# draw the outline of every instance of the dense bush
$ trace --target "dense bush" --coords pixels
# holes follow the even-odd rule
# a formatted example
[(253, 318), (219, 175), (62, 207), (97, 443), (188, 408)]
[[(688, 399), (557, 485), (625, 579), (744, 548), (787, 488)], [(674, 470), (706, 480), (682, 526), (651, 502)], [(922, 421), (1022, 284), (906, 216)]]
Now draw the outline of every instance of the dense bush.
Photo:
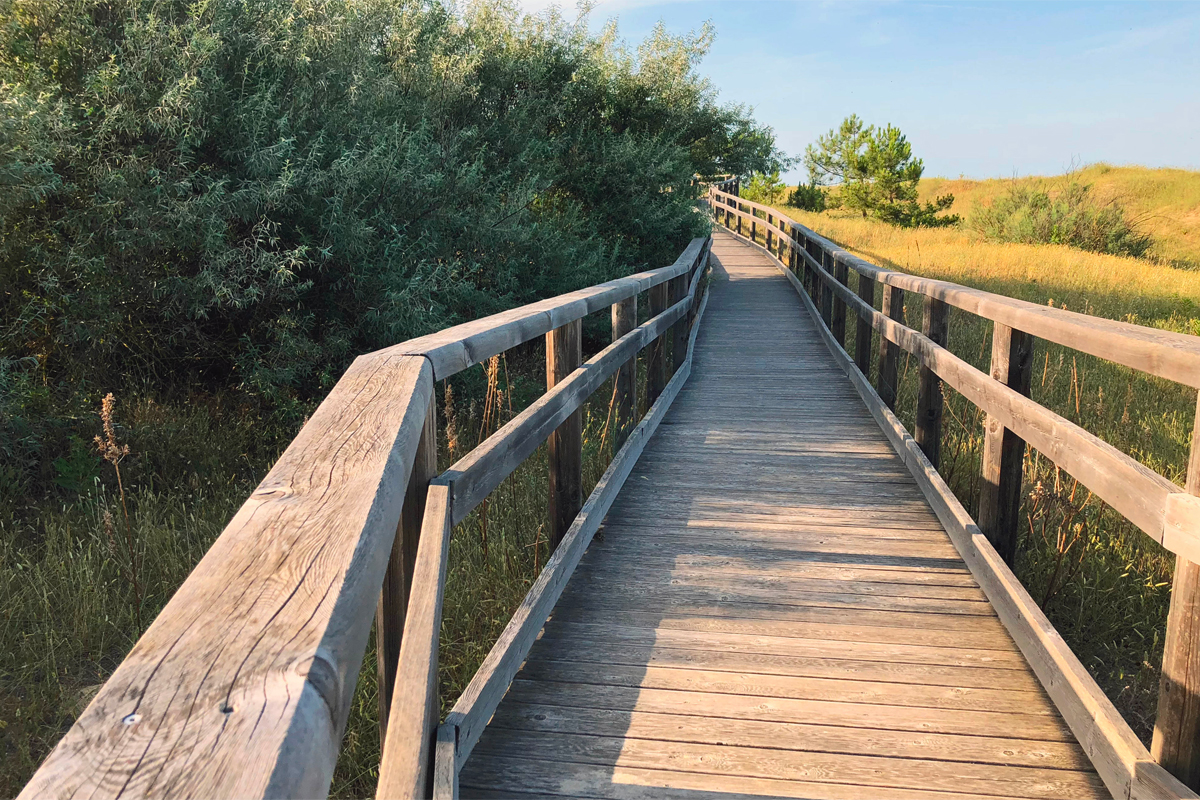
[(336, 379), (352, 356), (454, 323), (654, 265), (666, 264), (708, 224), (694, 210), (693, 175), (774, 170), (780, 161), (772, 135), (738, 106), (722, 106), (693, 68), (711, 42), (711, 30), (676, 39), (659, 30), (632, 52), (609, 30), (599, 37), (554, 15), (528, 19), (502, 2), (477, 2), (460, 11), (439, 3), (402, 0), (0, 0), (0, 391), (4, 399), (0, 449), (22, 464), (61, 456), (68, 436), (54, 425), (110, 388), (172, 398), (234, 389), (277, 414), (300, 416)]
[(789, 196), (788, 205), (810, 212), (821, 212), (826, 210), (827, 206), (826, 190), (817, 185), (813, 180), (808, 185), (800, 184)]
[(1138, 231), (1126, 218), (1123, 209), (1114, 202), (1103, 204), (1097, 202), (1090, 193), (1090, 187), (1069, 177), (1058, 189), (1052, 190), (1044, 186), (1014, 183), (1007, 193), (998, 198), (989, 206), (978, 205), (970, 216), (970, 225), (987, 238), (995, 241), (1037, 244), (1063, 244), (1094, 252), (1137, 257), (1144, 256), (1153, 244), (1151, 237)]

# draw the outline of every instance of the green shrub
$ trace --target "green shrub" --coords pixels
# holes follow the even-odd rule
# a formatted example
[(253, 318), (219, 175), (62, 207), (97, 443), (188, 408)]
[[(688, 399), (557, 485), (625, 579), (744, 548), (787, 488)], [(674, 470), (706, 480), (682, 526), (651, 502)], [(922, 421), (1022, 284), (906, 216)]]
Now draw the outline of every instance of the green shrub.
[(609, 31), (597, 37), (555, 15), (524, 17), (504, 2), (476, 2), (460, 10), (429, 0), (219, 0), (199, 4), (175, 0), (0, 0), (0, 286), (0, 382), (20, 396), (18, 414), (0, 424), (0, 448), (17, 454), (22, 474), (52, 484), (54, 458), (69, 457), (68, 430), (56, 432), (53, 446), (21, 425), (46, 428), (51, 417), (68, 423), (109, 391), (170, 401), (235, 392), (279, 420), (300, 421), (356, 355), (479, 316), (671, 261), (690, 238), (707, 232), (707, 222), (694, 212), (693, 175), (773, 169), (781, 162), (771, 134), (738, 106), (723, 106), (693, 67), (711, 43), (711, 29), (676, 39), (660, 28), (633, 52)]
[(750, 177), (740, 188), (740, 196), (749, 201), (768, 205), (778, 203), (783, 197), (786, 186), (780, 178), (779, 169), (770, 173), (756, 172), (752, 173)]
[(970, 217), (970, 226), (990, 240), (1036, 244), (1062, 244), (1094, 252), (1136, 257), (1143, 257), (1154, 243), (1151, 237), (1138, 231), (1126, 218), (1123, 210), (1115, 201), (1104, 204), (1097, 203), (1091, 194), (1089, 186), (1069, 178), (1055, 191), (1041, 185), (1013, 184), (1008, 193), (996, 199), (991, 206), (977, 206)]
[(828, 206), (826, 192), (813, 181), (807, 185), (801, 184), (789, 195), (788, 205), (810, 212), (824, 212)]

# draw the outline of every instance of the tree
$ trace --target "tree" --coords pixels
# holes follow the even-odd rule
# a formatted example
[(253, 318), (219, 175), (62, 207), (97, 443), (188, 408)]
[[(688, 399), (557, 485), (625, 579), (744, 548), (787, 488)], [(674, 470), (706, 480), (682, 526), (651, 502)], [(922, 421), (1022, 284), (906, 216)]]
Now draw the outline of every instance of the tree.
[(913, 157), (911, 144), (899, 129), (889, 124), (882, 128), (867, 126), (855, 115), (850, 115), (838, 128), (819, 138), (816, 144), (807, 148), (804, 160), (809, 172), (811, 186), (840, 185), (838, 199), (843, 207), (860, 210), (864, 218), (869, 214), (889, 223), (905, 227), (953, 225), (959, 221), (958, 215), (938, 216), (938, 212), (948, 209), (953, 203), (953, 195), (941, 196), (923, 205), (918, 201), (918, 185), (923, 172), (923, 160)]

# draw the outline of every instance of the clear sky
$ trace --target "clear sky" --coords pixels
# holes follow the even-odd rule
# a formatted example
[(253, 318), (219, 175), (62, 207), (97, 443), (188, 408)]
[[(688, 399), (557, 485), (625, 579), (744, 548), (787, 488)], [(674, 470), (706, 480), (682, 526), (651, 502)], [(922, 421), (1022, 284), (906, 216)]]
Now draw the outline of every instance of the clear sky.
[[(1060, 173), (1075, 163), (1105, 162), (1200, 169), (1200, 3), (918, 2), (803, 2), (799, 0), (601, 0), (591, 16), (593, 28), (615, 17), (622, 36), (632, 43), (641, 40), (660, 19), (672, 33), (688, 32), (710, 19), (718, 29), (716, 43), (701, 68), (720, 90), (721, 99), (753, 105), (757, 119), (774, 127), (781, 148), (793, 155), (852, 112), (875, 124), (893, 123), (903, 130), (926, 165), (926, 176), (981, 178)], [(544, 8), (551, 0), (519, 0), (528, 9)]]

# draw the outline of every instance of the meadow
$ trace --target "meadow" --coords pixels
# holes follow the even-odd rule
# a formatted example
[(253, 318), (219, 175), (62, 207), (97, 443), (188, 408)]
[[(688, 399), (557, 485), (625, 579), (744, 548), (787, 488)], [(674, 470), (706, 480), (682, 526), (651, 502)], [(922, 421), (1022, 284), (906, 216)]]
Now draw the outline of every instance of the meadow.
[[(967, 227), (903, 229), (842, 211), (814, 213), (779, 204), (785, 214), (878, 265), (1056, 307), (1162, 329), (1200, 335), (1200, 271), (1188, 268), (1198, 254), (1189, 220), (1199, 212), (1200, 173), (1097, 166), (1076, 174), (1098, 181), (1094, 191), (1123, 199), (1123, 187), (1142, 187), (1141, 193), (1121, 201), (1155, 236), (1155, 257), (1142, 260), (1091, 253), (1062, 246), (986, 242)], [(1031, 449), (1027, 451), (1017, 575), (1137, 732), (1148, 744), (1154, 720), (1173, 557), (1097, 499), (1070, 476)], [(1035, 353), (1031, 397), (1179, 484), (1184, 483), (1197, 397), (1193, 390), (1039, 340)], [(941, 472), (971, 514), (976, 512), (984, 414), (948, 387)], [(987, 372), (991, 349), (991, 323), (954, 308), (951, 313), (949, 348), (959, 356)], [(985, 203), (1005, 191), (1008, 181), (948, 181), (937, 179), (921, 182), (922, 197), (954, 192), (955, 212), (968, 217), (972, 203)], [(914, 422), (918, 364), (904, 356), (896, 413), (911, 431)], [(908, 324), (920, 328), (921, 299), (908, 294), (905, 311)], [(849, 326), (847, 349), (854, 350), (854, 326)]]

